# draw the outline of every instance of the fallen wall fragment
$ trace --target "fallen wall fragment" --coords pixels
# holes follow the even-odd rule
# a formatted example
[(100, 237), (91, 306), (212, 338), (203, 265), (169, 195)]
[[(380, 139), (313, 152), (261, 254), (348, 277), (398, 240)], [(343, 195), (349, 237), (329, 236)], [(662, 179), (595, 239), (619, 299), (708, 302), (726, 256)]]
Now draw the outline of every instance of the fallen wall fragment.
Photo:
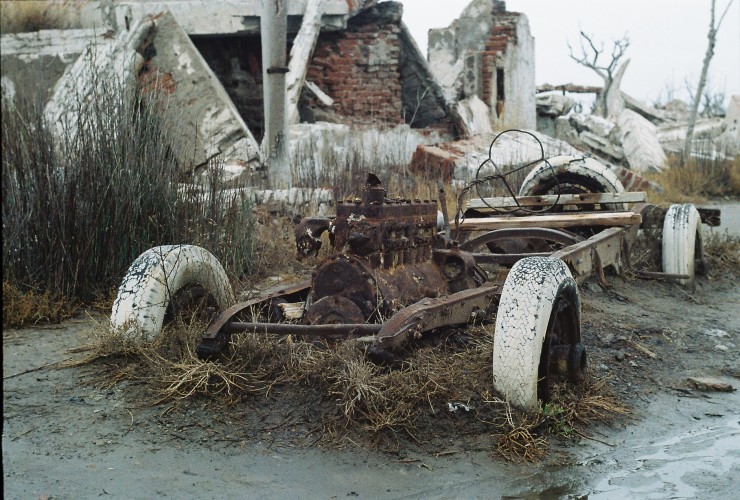
[(154, 23), (152, 19), (145, 19), (111, 38), (96, 39), (88, 42), (83, 52), (56, 83), (50, 99), (46, 104), (44, 111), (45, 117), (60, 141), (66, 142), (65, 138), (71, 139), (76, 136), (81, 119), (93, 112), (95, 106), (99, 99), (113, 88), (119, 87), (124, 96), (133, 91), (135, 83), (135, 76), (144, 64), (144, 59), (137, 51), (154, 33)]
[(172, 124), (176, 144), (172, 144), (173, 150), (183, 168), (202, 166), (216, 156), (226, 163), (239, 163), (255, 169), (259, 164), (259, 149), (256, 141), (221, 83), (170, 12), (165, 12), (155, 18), (156, 30), (151, 42), (149, 52), (154, 54), (146, 63), (144, 70), (139, 76), (139, 84), (144, 91), (152, 94), (156, 99), (164, 98), (162, 112), (168, 123)]
[(658, 172), (663, 169), (667, 158), (657, 136), (657, 130), (655, 126), (642, 116), (631, 110), (625, 109), (619, 117), (618, 124), (620, 131), (620, 138), (625, 157), (631, 168), (638, 172)]

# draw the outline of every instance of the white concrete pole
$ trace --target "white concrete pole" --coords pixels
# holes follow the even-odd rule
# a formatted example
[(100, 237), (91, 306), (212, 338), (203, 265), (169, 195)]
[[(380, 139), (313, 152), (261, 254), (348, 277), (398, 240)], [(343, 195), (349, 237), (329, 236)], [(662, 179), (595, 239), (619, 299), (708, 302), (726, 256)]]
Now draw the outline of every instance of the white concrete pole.
[(286, 63), (287, 39), (287, 8), (288, 0), (264, 0), (261, 19), (261, 34), (264, 96), (264, 115), (265, 131), (262, 147), (265, 163), (268, 170), (268, 180), (272, 189), (286, 189), (291, 187), (291, 175), (288, 157), (288, 135), (286, 109), (286, 74), (288, 70)]

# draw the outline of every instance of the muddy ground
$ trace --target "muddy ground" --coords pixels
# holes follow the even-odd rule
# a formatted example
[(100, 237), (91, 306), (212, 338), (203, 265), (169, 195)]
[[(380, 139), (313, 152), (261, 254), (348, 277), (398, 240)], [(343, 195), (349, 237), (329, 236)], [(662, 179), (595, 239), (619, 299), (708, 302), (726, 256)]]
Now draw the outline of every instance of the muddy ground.
[(552, 441), (547, 458), (538, 464), (511, 464), (493, 453), (494, 437), (486, 435), (456, 439), (453, 432), (430, 429), (422, 444), (403, 439), (395, 453), (372, 450), (368, 443), (345, 439), (340, 450), (322, 445), (309, 413), (317, 402), (307, 390), (303, 406), (281, 398), (281, 391), (225, 409), (202, 399), (151, 406), (141, 383), (123, 382), (105, 388), (98, 384), (100, 365), (60, 369), (52, 364), (77, 356), (68, 350), (86, 342), (88, 333), (102, 317), (75, 319), (56, 326), (3, 331), (3, 470), (5, 498), (150, 498), (156, 496), (179, 498), (281, 498), (301, 496), (312, 498), (586, 498), (733, 498), (740, 489), (740, 396), (738, 392), (701, 392), (686, 382), (690, 376), (713, 376), (736, 387), (740, 386), (740, 294), (736, 271), (702, 277), (693, 296), (675, 284), (610, 276), (608, 289), (590, 281), (581, 288), (583, 303), (583, 332), (594, 374), (607, 377), (616, 394), (633, 409), (634, 418), (615, 421), (612, 426), (590, 426), (585, 435)]

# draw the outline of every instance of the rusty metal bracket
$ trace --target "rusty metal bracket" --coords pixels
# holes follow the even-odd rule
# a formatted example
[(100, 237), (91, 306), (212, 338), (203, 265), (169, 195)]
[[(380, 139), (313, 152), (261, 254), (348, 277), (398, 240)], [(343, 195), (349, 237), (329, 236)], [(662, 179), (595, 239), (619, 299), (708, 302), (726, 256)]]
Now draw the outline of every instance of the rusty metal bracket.
[(228, 343), (231, 332), (226, 326), (242, 313), (251, 309), (260, 309), (266, 306), (274, 299), (307, 295), (310, 285), (310, 281), (305, 281), (293, 286), (282, 289), (274, 293), (243, 302), (238, 303), (222, 311), (213, 318), (206, 331), (201, 337), (201, 341), (196, 348), (196, 352), (199, 358), (204, 359), (212, 358), (222, 352)]
[(424, 333), (443, 326), (466, 323), (474, 311), (479, 310), (490, 311), (492, 305), (497, 304), (500, 297), (501, 288), (498, 284), (487, 283), (478, 288), (461, 291), (447, 296), (434, 299), (425, 299), (401, 310), (387, 321), (377, 335), (376, 340), (376, 347), (381, 350), (396, 348), (411, 339), (418, 338)]

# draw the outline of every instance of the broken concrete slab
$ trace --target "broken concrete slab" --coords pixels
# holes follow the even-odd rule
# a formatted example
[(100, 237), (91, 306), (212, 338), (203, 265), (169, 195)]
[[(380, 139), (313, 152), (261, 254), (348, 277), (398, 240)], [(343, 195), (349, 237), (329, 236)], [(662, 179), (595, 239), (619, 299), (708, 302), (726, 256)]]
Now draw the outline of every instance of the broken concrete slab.
[(334, 100), (324, 92), (314, 83), (310, 81), (306, 80), (304, 83), (305, 88), (309, 90), (317, 99), (319, 103), (326, 107), (330, 107), (334, 104)]
[(671, 120), (670, 115), (665, 111), (646, 104), (622, 92), (621, 94), (625, 107), (639, 114), (654, 124), (658, 125)]
[(625, 109), (619, 117), (618, 124), (620, 131), (620, 137), (625, 157), (631, 168), (638, 172), (658, 172), (662, 170), (667, 159), (664, 151), (658, 139), (656, 127), (646, 119), (632, 110)]
[(340, 169), (362, 171), (384, 171), (392, 167), (409, 164), (416, 149), (420, 144), (430, 144), (452, 139), (451, 137), (437, 130), (427, 130), (421, 131), (404, 124), (389, 128), (375, 128), (320, 122), (313, 124), (298, 124), (290, 127), (289, 156), (292, 167), (293, 185), (310, 187), (329, 186), (334, 184)]
[[(162, 0), (154, 2), (138, 0), (101, 0), (85, 2), (81, 19), (92, 26), (104, 24), (116, 30), (124, 29), (133, 22), (166, 10), (170, 10), (187, 34), (192, 36), (227, 35), (255, 35), (260, 33), (260, 19), (263, 0), (230, 0), (217, 2), (210, 0)], [(333, 31), (345, 29), (348, 19), (362, 9), (375, 3), (375, 0), (322, 0), (323, 15), (321, 18), (322, 30)], [(299, 29), (307, 0), (290, 0), (288, 6), (288, 32), (296, 33)]]
[(486, 135), (490, 136), (493, 132), (490, 122), (490, 111), (487, 105), (476, 96), (473, 96), (456, 103), (452, 109), (458, 129), (462, 137), (469, 138), (478, 135)]
[(69, 29), (65, 30), (44, 30), (36, 32), (0, 35), (0, 64), (2, 68), (3, 87), (7, 90), (13, 89), (12, 95), (15, 102), (43, 105), (51, 98), (55, 85), (68, 66), (75, 62), (91, 40), (103, 39), (106, 35), (106, 31), (102, 29)]
[[(695, 124), (692, 148), (692, 153), (708, 153), (714, 151), (720, 147), (721, 137), (726, 127), (724, 120), (721, 118), (702, 118), (697, 120)], [(682, 154), (688, 127), (686, 122), (680, 123), (668, 123), (658, 126), (656, 133), (658, 138), (664, 150), (671, 153)]]
[(567, 95), (551, 93), (545, 94), (536, 94), (536, 107), (538, 115), (542, 115), (552, 117), (556, 117), (568, 114), (573, 108), (575, 101)]
[[(217, 196), (222, 200), (237, 199), (249, 206), (254, 207), (258, 206), (265, 210), (283, 213), (327, 215), (331, 214), (334, 206), (334, 197), (333, 190), (322, 188), (302, 188), (296, 187), (274, 190), (240, 186), (222, 189)], [(198, 190), (205, 204), (210, 200), (211, 192), (207, 184), (180, 184), (181, 192), (190, 192), (194, 189)]]
[(618, 162), (624, 158), (624, 154), (621, 146), (615, 144), (604, 137), (585, 130), (578, 135), (578, 137), (581, 143), (589, 149), (599, 155)]
[(608, 139), (616, 125), (614, 122), (596, 115), (579, 113), (573, 113), (568, 116), (570, 122), (576, 129), (580, 133), (584, 131), (589, 131), (603, 138)]
[(277, 211), (284, 211), (288, 209), (304, 215), (313, 214), (320, 216), (325, 216), (332, 213), (334, 205), (334, 197), (333, 190), (324, 188), (300, 188), (294, 187), (289, 189), (277, 190), (250, 190), (249, 198), (253, 205), (257, 205)]
[[(574, 144), (578, 143), (578, 130), (571, 124), (568, 116), (563, 116), (555, 118), (554, 122), (554, 134), (547, 134), (555, 138)], [(546, 133), (543, 129), (542, 131)]]
[(299, 122), (298, 102), (305, 78), (308, 65), (320, 32), (322, 9), (322, 0), (307, 0), (300, 29), (293, 42), (290, 53), (290, 59), (288, 65), (288, 73), (286, 77), (287, 113), (288, 124), (294, 124)]
[(154, 53), (139, 77), (139, 83), (145, 92), (154, 92), (155, 99), (164, 99), (162, 111), (168, 123), (177, 124), (173, 131), (173, 151), (183, 169), (188, 170), (194, 167), (205, 165), (209, 160), (216, 157), (225, 162), (242, 162), (252, 168), (258, 167), (260, 162), (258, 145), (225, 89), (171, 13), (167, 12), (155, 18), (156, 32), (152, 39), (150, 52)]
[(725, 130), (720, 139), (720, 145), (727, 154), (734, 155), (740, 154), (740, 95), (732, 95), (726, 113), (724, 121), (725, 126)]
[[(520, 133), (501, 134), (491, 148), (491, 143), (494, 137), (478, 135), (473, 138), (429, 146), (421, 144), (415, 151), (409, 168), (411, 172), (434, 179), (441, 177), (444, 181), (460, 186), (468, 183), (475, 179), (480, 166), (487, 160), (490, 148), (491, 160), (500, 168), (532, 162), (540, 158), (541, 152), (539, 144), (529, 135)], [(545, 158), (562, 155), (583, 155), (583, 153), (566, 142), (530, 130), (541, 141)]]
[(55, 84), (52, 95), (44, 109), (45, 118), (60, 141), (66, 142), (76, 136), (82, 118), (93, 112), (93, 107), (103, 95), (109, 94), (111, 88), (117, 87), (124, 97), (135, 87), (135, 76), (144, 64), (144, 59), (138, 52), (142, 45), (154, 34), (154, 23), (152, 19), (147, 19), (133, 25), (130, 30), (124, 30), (114, 37), (88, 41), (88, 45), (74, 63), (66, 69), (64, 74)]

